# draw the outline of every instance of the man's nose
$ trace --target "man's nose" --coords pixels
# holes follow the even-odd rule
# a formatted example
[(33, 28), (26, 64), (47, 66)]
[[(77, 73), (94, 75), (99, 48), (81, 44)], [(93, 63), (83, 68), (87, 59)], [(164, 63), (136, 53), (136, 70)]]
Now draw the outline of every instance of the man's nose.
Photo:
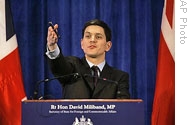
[(97, 41), (96, 40), (95, 36), (94, 35), (92, 36), (91, 37), (90, 41), (93, 42)]

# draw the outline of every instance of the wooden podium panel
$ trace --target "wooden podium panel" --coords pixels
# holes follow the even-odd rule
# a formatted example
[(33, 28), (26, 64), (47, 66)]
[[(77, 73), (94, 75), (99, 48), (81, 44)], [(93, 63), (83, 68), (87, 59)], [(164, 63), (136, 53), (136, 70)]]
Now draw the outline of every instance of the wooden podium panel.
[(132, 100), (134, 99), (84, 99), (80, 100), (72, 99), (70, 100), (26, 100), (22, 102), (22, 125), (77, 125), (144, 125), (144, 104), (142, 100), (140, 99)]

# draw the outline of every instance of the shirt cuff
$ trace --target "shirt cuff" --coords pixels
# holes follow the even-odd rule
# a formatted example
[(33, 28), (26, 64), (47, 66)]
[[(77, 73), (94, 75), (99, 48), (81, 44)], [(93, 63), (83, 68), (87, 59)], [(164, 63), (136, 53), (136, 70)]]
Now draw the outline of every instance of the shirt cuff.
[(56, 49), (55, 49), (51, 51), (50, 51), (47, 46), (47, 49), (46, 54), (48, 57), (48, 58), (52, 59), (56, 59), (60, 53), (60, 50), (58, 46), (57, 45)]

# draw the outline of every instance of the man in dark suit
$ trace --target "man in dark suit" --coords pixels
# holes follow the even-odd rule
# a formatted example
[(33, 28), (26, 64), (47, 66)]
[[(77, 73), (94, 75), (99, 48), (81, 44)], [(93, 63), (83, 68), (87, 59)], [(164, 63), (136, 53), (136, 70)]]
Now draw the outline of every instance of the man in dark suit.
[[(91, 98), (98, 99), (105, 99), (126, 98), (130, 98), (129, 89), (129, 75), (125, 72), (114, 68), (108, 65), (105, 59), (106, 53), (110, 50), (112, 45), (111, 40), (111, 31), (107, 24), (100, 20), (95, 19), (85, 23), (84, 27), (82, 31), (81, 47), (84, 52), (84, 56), (85, 57), (81, 58), (70, 56), (67, 57), (62, 54), (60, 49), (57, 44), (58, 40), (57, 30), (58, 26), (57, 24), (48, 28), (47, 45), (48, 48), (46, 53), (52, 72), (55, 76), (59, 76), (68, 75), (74, 73), (78, 73), (81, 77), (77, 77), (74, 75), (71, 77), (60, 79), (59, 80), (63, 87), (63, 98), (72, 99), (87, 99)], [(95, 71), (92, 67), (96, 66)]]

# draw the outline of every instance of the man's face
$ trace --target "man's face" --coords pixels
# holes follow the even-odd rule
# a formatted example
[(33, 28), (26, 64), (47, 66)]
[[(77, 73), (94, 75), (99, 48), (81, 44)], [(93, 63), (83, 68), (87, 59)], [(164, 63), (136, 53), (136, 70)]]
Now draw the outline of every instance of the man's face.
[(81, 41), (81, 47), (83, 50), (86, 56), (89, 57), (93, 58), (102, 57), (104, 58), (105, 56), (105, 52), (109, 51), (111, 47), (112, 44), (111, 41), (106, 42), (106, 37), (104, 31), (104, 29), (102, 27), (94, 25), (90, 25), (92, 26), (89, 26), (85, 29), (83, 39)]

